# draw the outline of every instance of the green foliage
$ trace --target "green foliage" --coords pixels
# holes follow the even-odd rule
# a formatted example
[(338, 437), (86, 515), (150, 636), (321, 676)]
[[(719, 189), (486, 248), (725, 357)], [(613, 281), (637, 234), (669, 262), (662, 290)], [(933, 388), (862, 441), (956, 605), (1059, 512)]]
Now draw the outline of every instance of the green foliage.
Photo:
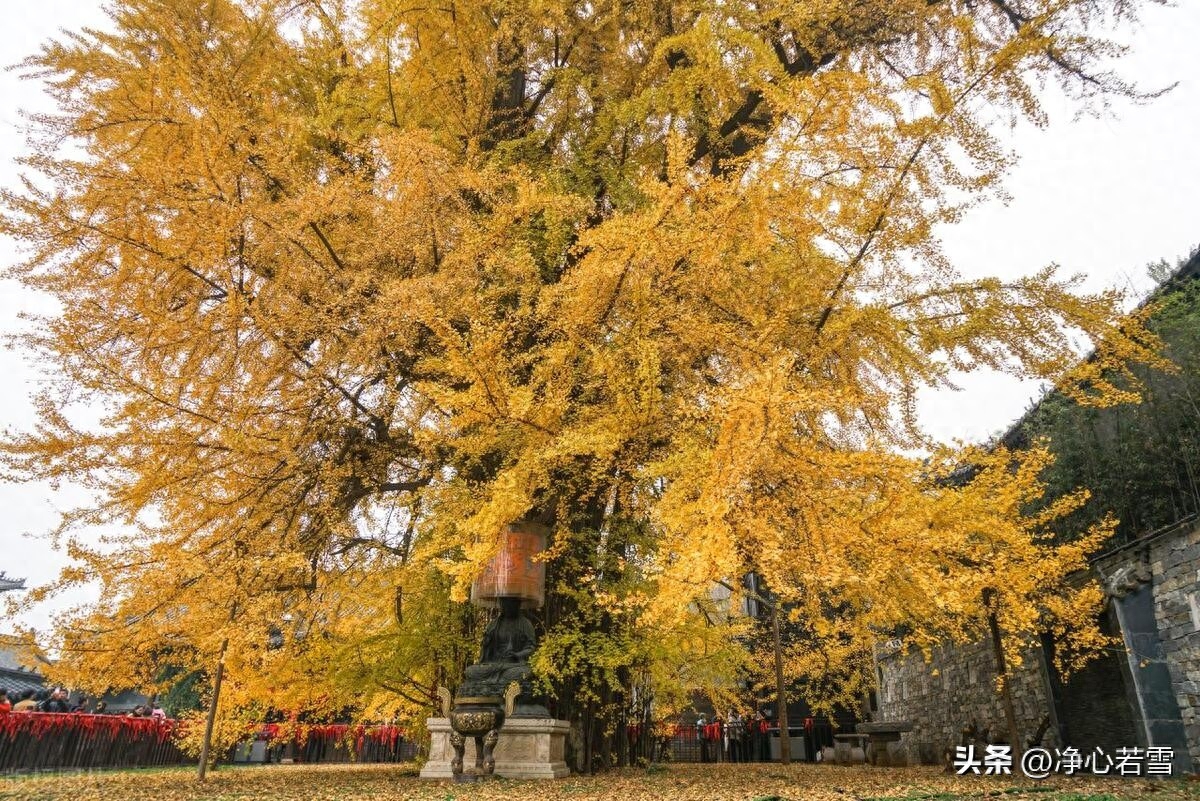
[[(1173, 372), (1136, 367), (1133, 374), (1143, 385), (1141, 403), (1099, 408), (1080, 405), (1056, 392), (1047, 396), (1025, 420), (1019, 434), (1028, 441), (1046, 437), (1056, 458), (1044, 476), (1049, 488), (1048, 497), (1058, 497), (1082, 486), (1092, 493), (1086, 504), (1055, 522), (1052, 527), (1060, 539), (1069, 539), (1111, 513), (1120, 521), (1111, 543), (1115, 545), (1200, 512), (1200, 280), (1195, 275), (1175, 277), (1187, 262), (1182, 259), (1173, 270), (1165, 270), (1162, 262), (1151, 266), (1151, 271), (1162, 283), (1153, 303), (1148, 326), (1165, 341), (1165, 355), (1179, 368)], [(1193, 273), (1200, 249), (1191, 258)]]
[(158, 699), (168, 717), (178, 717), (187, 711), (198, 710), (202, 708), (201, 690), (207, 677), (199, 670), (185, 671), (175, 666), (167, 665), (163, 670), (162, 680), (172, 682), (170, 686)]

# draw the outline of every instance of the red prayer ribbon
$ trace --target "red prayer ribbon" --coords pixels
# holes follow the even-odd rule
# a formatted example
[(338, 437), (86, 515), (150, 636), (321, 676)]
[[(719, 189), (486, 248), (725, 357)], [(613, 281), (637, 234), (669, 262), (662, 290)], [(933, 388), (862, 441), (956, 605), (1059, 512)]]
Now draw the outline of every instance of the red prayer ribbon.
[(49, 734), (56, 736), (73, 731), (92, 734), (102, 732), (113, 736), (122, 735), (132, 735), (139, 738), (150, 738), (160, 742), (167, 740), (177, 727), (176, 721), (169, 719), (76, 713), (53, 713), (23, 711), (0, 714), (0, 733), (10, 738), (26, 734), (38, 740)]

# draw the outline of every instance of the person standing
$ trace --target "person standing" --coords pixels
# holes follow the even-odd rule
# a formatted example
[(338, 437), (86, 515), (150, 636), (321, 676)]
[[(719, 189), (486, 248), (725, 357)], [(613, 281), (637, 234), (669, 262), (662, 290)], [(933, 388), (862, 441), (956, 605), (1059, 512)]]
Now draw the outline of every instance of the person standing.
[(739, 712), (735, 709), (730, 712), (728, 727), (729, 758), (732, 763), (744, 762), (744, 756), (742, 746), (742, 742), (744, 734), (743, 720)]
[(696, 735), (700, 751), (700, 761), (703, 763), (711, 762), (709, 750), (709, 725), (705, 715), (701, 713), (698, 718), (696, 724)]
[(71, 710), (67, 702), (67, 694), (64, 688), (59, 687), (54, 689), (50, 697), (37, 706), (38, 711), (50, 713), (66, 713)]
[(769, 731), (770, 725), (768, 720), (761, 710), (756, 711), (755, 724), (759, 733), (759, 759), (763, 762), (768, 762), (771, 760)]

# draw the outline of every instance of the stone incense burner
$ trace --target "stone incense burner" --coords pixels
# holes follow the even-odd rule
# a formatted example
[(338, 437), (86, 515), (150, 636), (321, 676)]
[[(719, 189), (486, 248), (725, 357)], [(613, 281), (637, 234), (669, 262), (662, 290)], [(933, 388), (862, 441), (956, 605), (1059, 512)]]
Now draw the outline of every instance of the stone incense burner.
[[(451, 700), (450, 693), (443, 688), (438, 688), (443, 704), (443, 714), (449, 719), (452, 729), (450, 741), (455, 753), (451, 766), (455, 781), (469, 781), (493, 775), (495, 768), (494, 749), (499, 740), (500, 731), (507, 717), (512, 715), (515, 702), (520, 692), (520, 684), (514, 680), (508, 687), (504, 697), (492, 696), (460, 696)], [(475, 739), (476, 751), (475, 773), (463, 774), (466, 737)]]

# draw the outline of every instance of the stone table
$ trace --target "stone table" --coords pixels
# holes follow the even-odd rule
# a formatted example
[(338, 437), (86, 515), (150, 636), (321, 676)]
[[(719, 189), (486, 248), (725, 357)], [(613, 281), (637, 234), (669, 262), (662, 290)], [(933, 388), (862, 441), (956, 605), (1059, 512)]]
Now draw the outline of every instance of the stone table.
[(856, 729), (860, 736), (866, 735), (869, 739), (869, 761), (874, 765), (901, 767), (907, 765), (907, 755), (901, 742), (901, 733), (913, 731), (912, 721), (881, 721), (857, 724)]

